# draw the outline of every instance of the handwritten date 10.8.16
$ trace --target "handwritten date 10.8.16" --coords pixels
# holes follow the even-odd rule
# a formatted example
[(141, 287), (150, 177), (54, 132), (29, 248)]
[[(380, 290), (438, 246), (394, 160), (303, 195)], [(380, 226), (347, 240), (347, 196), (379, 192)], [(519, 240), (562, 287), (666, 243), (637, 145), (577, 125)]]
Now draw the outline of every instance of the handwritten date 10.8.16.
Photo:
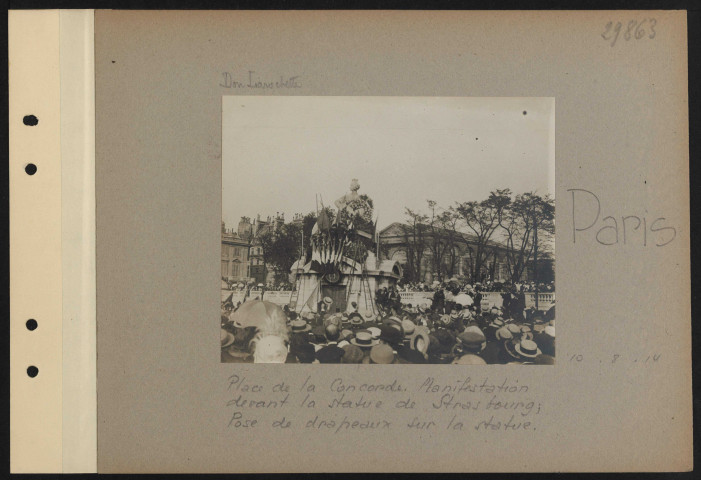
[(615, 46), (621, 36), (626, 41), (648, 39), (654, 39), (656, 35), (655, 29), (657, 22), (655, 18), (645, 18), (639, 21), (637, 20), (631, 20), (626, 23), (609, 21), (605, 26), (604, 32), (601, 35), (603, 39), (610, 43), (611, 47)]

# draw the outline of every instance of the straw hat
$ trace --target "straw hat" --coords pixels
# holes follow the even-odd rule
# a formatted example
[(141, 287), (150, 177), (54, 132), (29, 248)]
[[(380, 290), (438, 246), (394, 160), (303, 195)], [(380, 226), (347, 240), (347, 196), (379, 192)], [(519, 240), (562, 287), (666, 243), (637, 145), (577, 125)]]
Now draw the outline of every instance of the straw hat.
[(495, 333), (495, 336), (498, 341), (508, 340), (512, 340), (513, 336), (511, 332), (508, 328), (504, 327), (501, 327), (503, 328), (499, 328)]
[(408, 337), (409, 336), (413, 335), (416, 328), (416, 325), (411, 320), (405, 319), (406, 320), (402, 320), (401, 324), (404, 331), (404, 335)]
[(538, 347), (536, 343), (531, 340), (524, 339), (520, 342), (514, 346), (515, 352), (520, 356), (524, 358), (533, 359), (542, 353)]
[(499, 328), (503, 327), (504, 325), (504, 321), (499, 318), (495, 318), (489, 325), (490, 327)]
[(291, 333), (301, 333), (310, 331), (313, 328), (306, 321), (302, 320), (293, 320), (290, 324), (290, 329)]
[(221, 349), (226, 348), (230, 346), (234, 342), (235, 338), (233, 334), (224, 329), (221, 329)]
[(345, 352), (341, 359), (341, 363), (356, 364), (362, 363), (364, 356), (363, 350), (355, 345), (348, 344), (342, 347)]
[(510, 324), (506, 325), (506, 327), (512, 334), (513, 335), (520, 335), (521, 333), (521, 329), (518, 325), (514, 324)]
[(409, 340), (409, 347), (414, 350), (418, 351), (425, 354), (427, 351), (430, 344), (429, 329), (423, 326), (418, 326), (413, 334)]
[(350, 340), (350, 343), (357, 346), (361, 348), (370, 348), (378, 344), (380, 340), (372, 338), (372, 333), (366, 330), (360, 330), (356, 332), (355, 337)]
[(388, 345), (384, 344), (380, 344), (372, 347), (369, 357), (371, 363), (380, 364), (390, 364), (395, 363), (395, 355), (393, 349)]
[(471, 354), (465, 354), (460, 357), (453, 360), (451, 364), (466, 365), (482, 365), (486, 364), (486, 361), (477, 355)]
[(381, 333), (381, 329), (375, 326), (372, 326), (367, 328), (367, 329), (371, 334), (373, 339), (377, 339), (380, 337)]
[(486, 339), (483, 333), (477, 329), (477, 331), (471, 331), (466, 330), (458, 335), (458, 340), (462, 346), (463, 350), (468, 353), (478, 353), (484, 349), (486, 345)]
[(355, 315), (350, 315), (350, 322), (351, 326), (356, 327), (357, 327), (361, 326), (364, 322), (362, 316), (353, 314)]

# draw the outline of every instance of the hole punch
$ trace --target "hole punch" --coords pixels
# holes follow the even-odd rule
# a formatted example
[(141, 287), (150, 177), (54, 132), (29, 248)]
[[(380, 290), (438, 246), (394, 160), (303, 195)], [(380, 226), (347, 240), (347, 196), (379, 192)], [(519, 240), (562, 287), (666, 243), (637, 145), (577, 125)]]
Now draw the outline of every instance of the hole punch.
[(29, 176), (33, 175), (37, 172), (37, 168), (35, 164), (31, 163), (25, 166), (25, 171)]
[(32, 378), (36, 377), (37, 376), (39, 371), (37, 367), (33, 366), (29, 366), (27, 369), (27, 375)]
[(35, 126), (37, 125), (39, 121), (37, 117), (33, 115), (27, 115), (23, 117), (23, 121), (24, 125), (31, 126)]
[(38, 326), (38, 322), (34, 319), (28, 319), (26, 323), (26, 328), (30, 331), (31, 331), (35, 330)]

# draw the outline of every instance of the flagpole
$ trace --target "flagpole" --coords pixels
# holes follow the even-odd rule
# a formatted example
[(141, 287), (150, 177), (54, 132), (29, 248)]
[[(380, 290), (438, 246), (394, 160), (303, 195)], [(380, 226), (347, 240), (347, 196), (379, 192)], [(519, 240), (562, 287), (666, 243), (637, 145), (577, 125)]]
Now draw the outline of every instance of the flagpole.
[(376, 247), (376, 254), (377, 264), (379, 268), (380, 258), (380, 240), (379, 233), (377, 227), (379, 219), (379, 215), (376, 219), (375, 226)]

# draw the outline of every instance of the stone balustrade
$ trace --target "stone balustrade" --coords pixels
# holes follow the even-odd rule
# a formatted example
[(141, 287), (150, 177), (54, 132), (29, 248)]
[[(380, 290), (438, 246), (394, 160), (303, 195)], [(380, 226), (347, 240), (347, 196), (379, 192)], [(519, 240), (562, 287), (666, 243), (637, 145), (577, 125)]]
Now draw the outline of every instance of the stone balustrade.
[[(423, 291), (409, 292), (400, 292), (401, 302), (415, 306), (426, 303), (430, 306), (434, 292), (421, 292)], [(289, 303), (292, 293), (291, 291), (265, 291), (263, 299), (282, 306)], [(500, 292), (483, 292), (482, 305), (502, 307), (502, 298)], [(548, 310), (552, 305), (555, 299), (555, 292), (538, 293), (538, 309), (542, 311)], [(237, 291), (221, 290), (221, 300), (224, 301), (229, 295), (233, 293), (232, 299), (234, 304), (244, 299), (245, 292), (241, 291)], [(536, 294), (533, 292), (526, 292), (526, 308), (535, 307), (535, 298)], [(261, 290), (252, 290), (248, 299), (260, 298)]]

